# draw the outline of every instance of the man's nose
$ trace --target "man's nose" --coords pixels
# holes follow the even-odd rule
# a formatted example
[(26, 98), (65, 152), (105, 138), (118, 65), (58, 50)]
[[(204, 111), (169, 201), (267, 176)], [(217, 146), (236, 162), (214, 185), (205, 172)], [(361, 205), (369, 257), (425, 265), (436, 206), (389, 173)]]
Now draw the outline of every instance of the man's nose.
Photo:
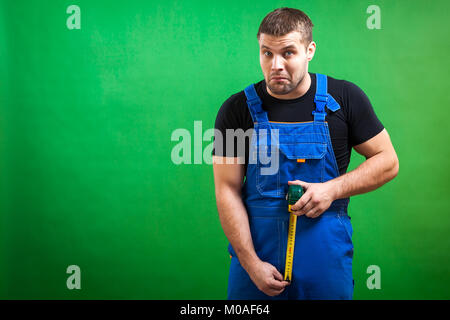
[(284, 65), (283, 60), (282, 58), (276, 55), (275, 55), (272, 62), (272, 69), (275, 70), (282, 70), (284, 69)]

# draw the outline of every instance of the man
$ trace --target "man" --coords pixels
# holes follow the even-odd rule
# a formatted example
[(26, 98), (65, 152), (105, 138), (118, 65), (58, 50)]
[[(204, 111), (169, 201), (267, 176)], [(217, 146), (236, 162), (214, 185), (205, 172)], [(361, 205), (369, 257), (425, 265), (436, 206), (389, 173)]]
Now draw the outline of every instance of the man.
[[(228, 98), (217, 113), (216, 129), (223, 133), (221, 139), (215, 139), (213, 163), (217, 206), (221, 223), (228, 240), (231, 257), (228, 291), (228, 299), (353, 299), (352, 259), (353, 255), (352, 228), (347, 211), (350, 196), (371, 191), (381, 186), (395, 177), (399, 167), (397, 156), (386, 130), (377, 118), (367, 97), (362, 90), (350, 82), (308, 72), (308, 64), (314, 56), (316, 45), (312, 38), (312, 22), (306, 14), (299, 10), (288, 8), (280, 8), (270, 13), (263, 19), (257, 34), (260, 50), (260, 63), (265, 79)], [(292, 282), (283, 281), (289, 219), (286, 197), (289, 183), (303, 186), (304, 194), (291, 209), (298, 217), (294, 253)], [(251, 140), (237, 134), (237, 143), (245, 141), (245, 153), (239, 152), (239, 148), (229, 149), (223, 147), (231, 142), (226, 129), (252, 130)], [(367, 159), (359, 166), (346, 174), (352, 147)], [(264, 158), (269, 158), (272, 163), (268, 163)]]

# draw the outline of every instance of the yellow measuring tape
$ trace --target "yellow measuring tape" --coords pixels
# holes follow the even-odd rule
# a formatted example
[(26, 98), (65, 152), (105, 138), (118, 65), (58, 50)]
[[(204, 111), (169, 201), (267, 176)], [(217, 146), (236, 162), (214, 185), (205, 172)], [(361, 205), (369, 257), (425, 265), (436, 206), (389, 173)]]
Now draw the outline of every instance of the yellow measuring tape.
[(292, 280), (293, 259), (294, 255), (295, 238), (296, 232), (297, 215), (292, 213), (291, 206), (295, 204), (300, 198), (303, 194), (303, 188), (298, 185), (290, 185), (288, 193), (288, 210), (290, 214), (289, 222), (288, 237), (286, 255), (285, 269), (284, 280), (291, 282)]
[(290, 213), (289, 226), (288, 236), (287, 247), (286, 255), (285, 270), (284, 280), (287, 281), (292, 281), (292, 272), (293, 262), (294, 250), (295, 240), (296, 228), (297, 216), (292, 213), (290, 208), (291, 206), (290, 204), (288, 209)]

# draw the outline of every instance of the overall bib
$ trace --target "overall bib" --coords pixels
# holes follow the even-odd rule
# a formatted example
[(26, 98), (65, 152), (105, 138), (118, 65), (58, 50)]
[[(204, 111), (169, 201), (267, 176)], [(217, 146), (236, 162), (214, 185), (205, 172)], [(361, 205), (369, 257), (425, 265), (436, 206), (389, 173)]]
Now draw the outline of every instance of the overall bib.
[[(339, 176), (339, 172), (332, 146), (326, 116), (325, 105), (332, 113), (340, 109), (339, 105), (327, 91), (327, 76), (316, 73), (316, 85), (314, 120), (309, 122), (270, 122), (253, 85), (248, 86), (245, 90), (248, 105), (254, 124), (254, 131), (251, 139), (249, 161), (246, 174), (246, 179), (242, 188), (242, 198), (248, 214), (250, 229), (255, 250), (260, 259), (273, 265), (283, 276), (284, 272), (289, 222), (289, 215), (286, 197), (288, 189), (288, 181), (297, 180), (314, 183), (326, 182)], [(231, 259), (228, 288), (228, 299), (352, 299), (353, 293), (352, 260), (353, 256), (352, 229), (350, 218), (347, 213), (349, 198), (335, 200), (327, 210), (317, 218), (309, 218), (304, 215), (298, 216), (294, 252), (292, 281), (279, 296), (269, 297), (257, 288), (241, 265), (231, 245), (228, 246)]]

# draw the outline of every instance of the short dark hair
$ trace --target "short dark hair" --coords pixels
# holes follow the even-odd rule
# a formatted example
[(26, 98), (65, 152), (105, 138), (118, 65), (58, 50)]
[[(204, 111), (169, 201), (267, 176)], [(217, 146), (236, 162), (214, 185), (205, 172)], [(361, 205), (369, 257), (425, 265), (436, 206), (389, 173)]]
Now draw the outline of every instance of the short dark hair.
[(276, 9), (265, 16), (260, 25), (257, 35), (258, 41), (262, 33), (274, 36), (282, 36), (294, 31), (298, 31), (302, 36), (301, 41), (306, 47), (312, 40), (312, 32), (313, 24), (309, 17), (302, 10), (284, 7)]

